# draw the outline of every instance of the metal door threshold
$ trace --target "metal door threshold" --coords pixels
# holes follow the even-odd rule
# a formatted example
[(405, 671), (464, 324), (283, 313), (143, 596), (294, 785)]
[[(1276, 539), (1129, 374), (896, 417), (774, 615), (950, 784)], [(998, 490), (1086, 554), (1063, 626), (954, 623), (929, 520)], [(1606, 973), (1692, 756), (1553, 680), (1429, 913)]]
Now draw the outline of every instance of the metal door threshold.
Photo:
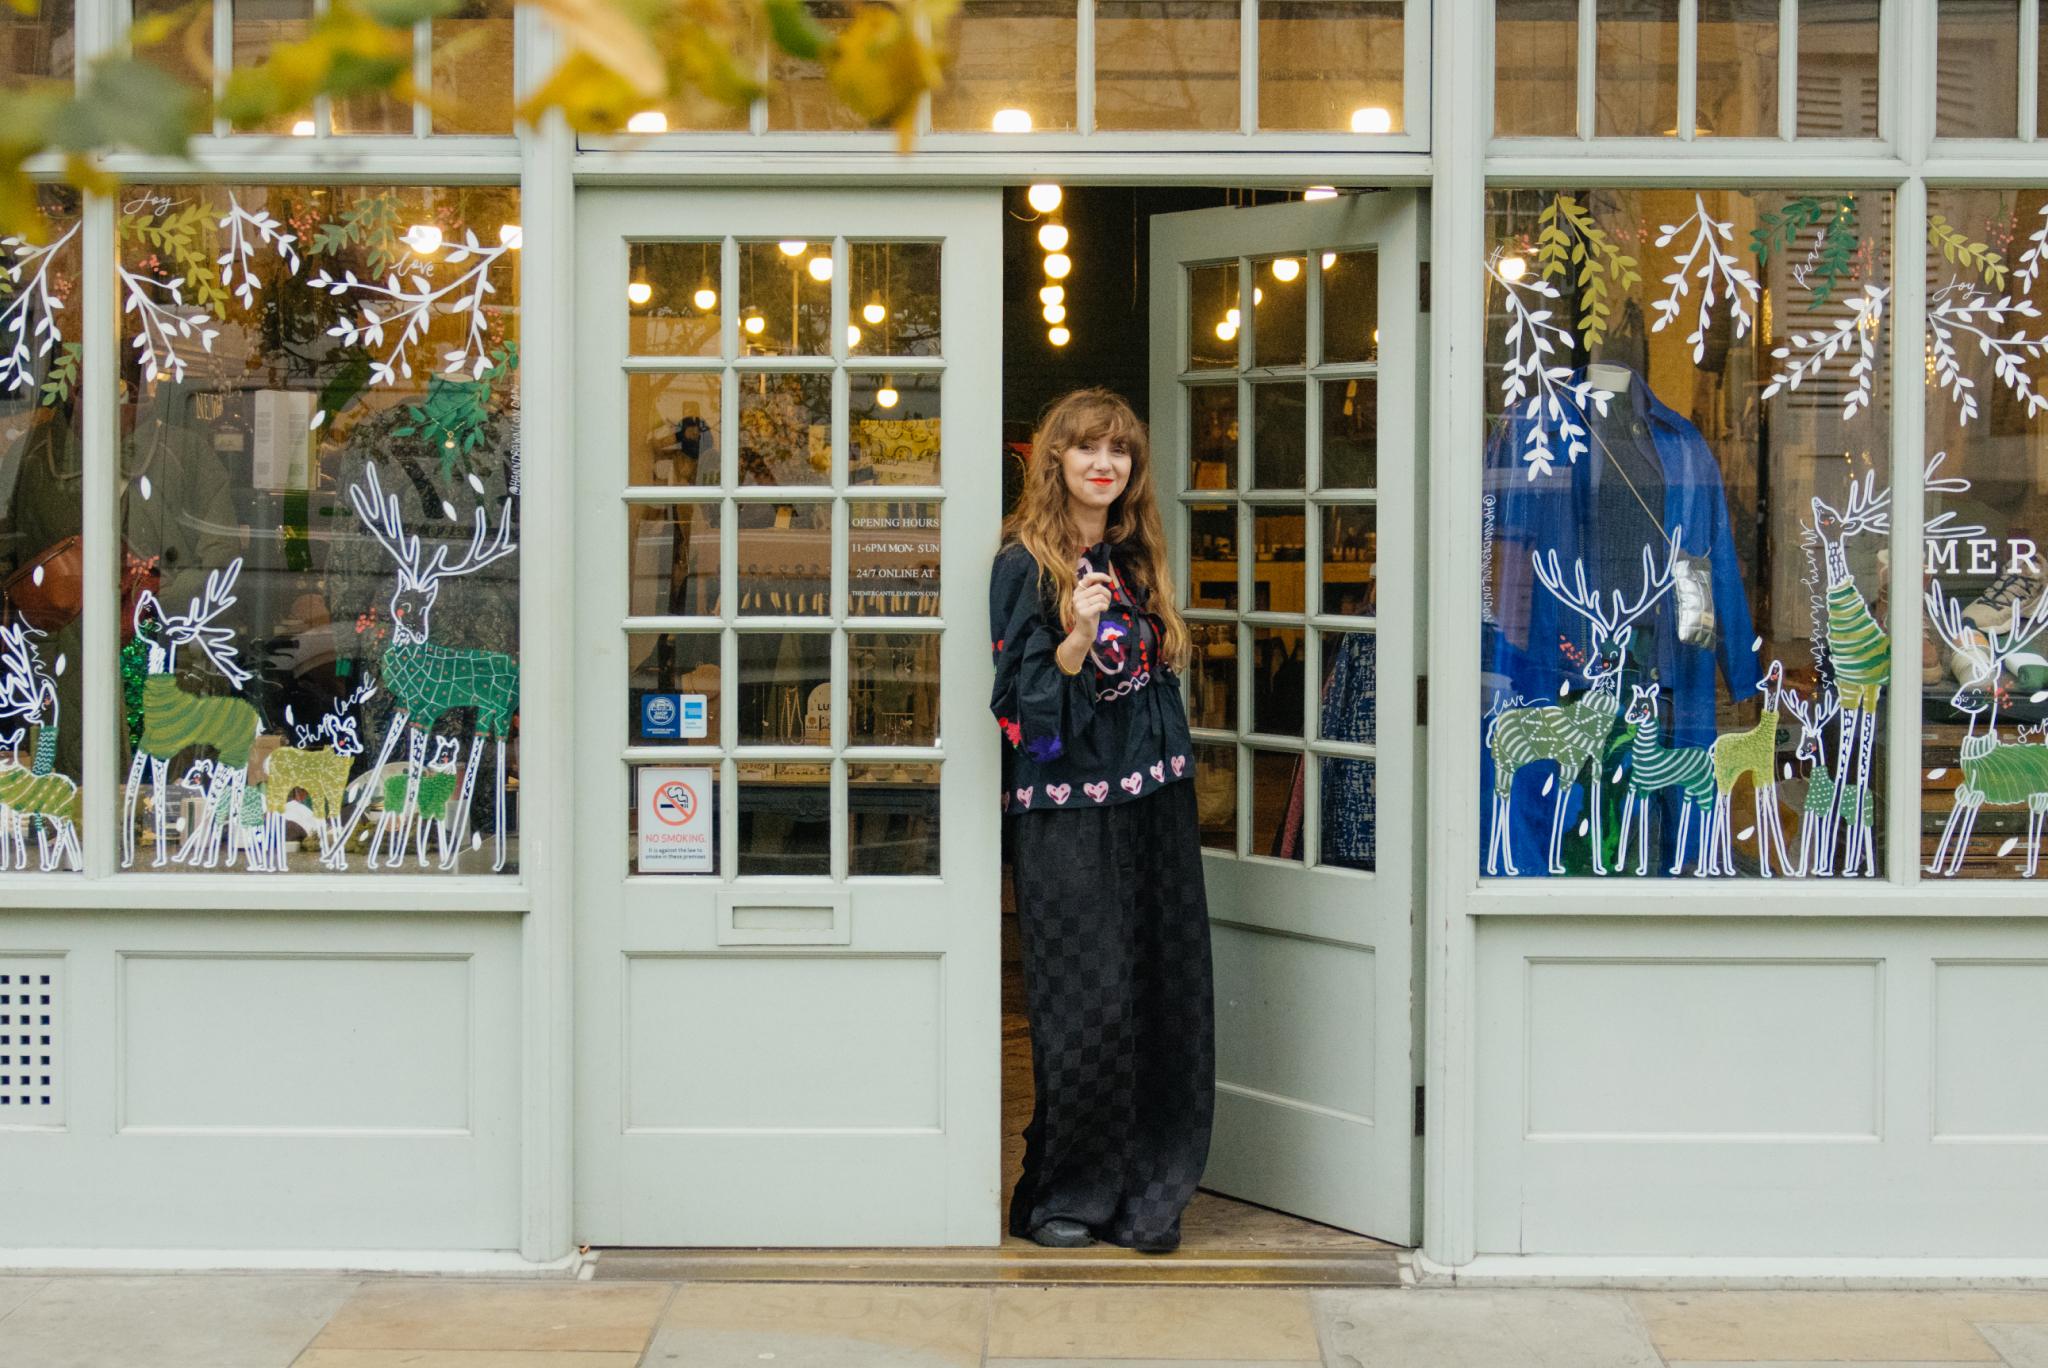
[(1198, 1285), (1390, 1287), (1402, 1285), (1405, 1251), (1390, 1246), (1348, 1250), (1186, 1249), (1165, 1255), (1144, 1255), (1105, 1245), (1083, 1250), (1057, 1250), (1007, 1244), (996, 1248), (927, 1248), (843, 1250), (606, 1248), (590, 1250), (582, 1277), (598, 1280), (645, 1281), (1030, 1285)]

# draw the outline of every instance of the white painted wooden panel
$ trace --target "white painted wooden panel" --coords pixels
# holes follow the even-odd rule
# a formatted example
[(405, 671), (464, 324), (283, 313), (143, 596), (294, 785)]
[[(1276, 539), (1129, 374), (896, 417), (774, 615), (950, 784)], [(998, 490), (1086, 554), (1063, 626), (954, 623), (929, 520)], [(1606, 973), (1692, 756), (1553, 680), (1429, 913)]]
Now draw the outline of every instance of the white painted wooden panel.
[(1371, 1120), (1374, 1112), (1376, 987), (1373, 949), (1318, 941), (1218, 922), (1211, 927), (1215, 969), (1219, 1089), (1252, 1092)]
[(1752, 1137), (1875, 1136), (1878, 1124), (1880, 976), (1874, 963), (1648, 960), (1533, 961), (1528, 969), (1527, 1134), (1542, 1139), (1703, 1136)]
[(625, 1125), (628, 1130), (937, 1129), (942, 1123), (942, 962), (938, 956), (823, 957), (790, 954), (669, 956), (637, 954), (626, 956), (627, 1042)]
[(213, 1131), (467, 1133), (470, 1124), (471, 1022), (470, 965), (465, 957), (419, 956), (130, 954), (121, 956), (121, 1130)]
[(1934, 965), (1933, 1131), (1942, 1140), (2017, 1139), (2048, 1141), (2048, 962), (1954, 962)]

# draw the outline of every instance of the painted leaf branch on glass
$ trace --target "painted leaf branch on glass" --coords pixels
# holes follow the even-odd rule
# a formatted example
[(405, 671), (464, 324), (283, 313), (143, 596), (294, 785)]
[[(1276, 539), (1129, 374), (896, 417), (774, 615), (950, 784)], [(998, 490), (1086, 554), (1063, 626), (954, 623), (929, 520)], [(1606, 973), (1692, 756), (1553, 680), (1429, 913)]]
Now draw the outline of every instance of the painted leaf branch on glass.
[(1612, 242), (1587, 209), (1569, 195), (1559, 194), (1540, 212), (1537, 255), (1544, 280), (1571, 275), (1580, 295), (1580, 326), (1588, 348), (1598, 344), (1609, 329), (1613, 308), (1609, 293), (1624, 291), (1641, 281), (1637, 261)]
[(0, 270), (8, 285), (8, 296), (0, 311), (0, 338), (6, 339), (6, 355), (0, 358), (0, 393), (15, 394), (36, 385), (36, 363), (64, 343), (59, 316), (65, 301), (52, 281), (51, 270), (60, 252), (77, 238), (81, 227), (75, 223), (59, 239), (47, 244), (36, 244), (17, 236), (0, 239), (0, 249), (8, 254)]
[(1804, 262), (1793, 269), (1794, 279), (1811, 290), (1815, 305), (1828, 304), (1842, 281), (1855, 275), (1854, 262), (1862, 247), (1857, 231), (1857, 196), (1845, 195), (1822, 197), (1802, 197), (1788, 202), (1780, 212), (1759, 210), (1759, 226), (1751, 231), (1751, 244), (1761, 266), (1767, 266), (1772, 256), (1789, 253), (1801, 235), (1811, 230), (1816, 236)]
[(353, 294), (380, 302), (361, 304), (354, 320), (345, 318), (327, 331), (346, 345), (378, 349), (387, 347), (387, 334), (396, 333), (380, 361), (372, 359), (370, 383), (390, 385), (413, 375), (412, 348), (425, 340), (436, 313), (461, 315), (464, 319), (461, 344), (443, 349), (434, 368), (450, 377), (480, 378), (490, 368), (488, 297), (495, 292), (488, 277), (489, 268), (511, 249), (510, 245), (488, 246), (480, 243), (473, 231), (465, 231), (464, 243), (449, 247), (443, 260), (448, 265), (471, 263), (454, 281), (437, 287), (433, 282), (433, 259), (440, 240), (411, 239), (416, 260), (390, 272), (382, 283), (361, 279), (348, 269), (337, 279), (324, 267), (305, 283), (337, 297)]
[(1774, 348), (1771, 356), (1789, 364), (1773, 374), (1761, 397), (1770, 398), (1782, 390), (1796, 390), (1806, 381), (1818, 376), (1828, 362), (1843, 354), (1853, 358), (1847, 374), (1850, 384), (1844, 399), (1844, 420), (1852, 418), (1859, 407), (1870, 406), (1877, 360), (1876, 341), (1889, 289), (1866, 284), (1861, 294), (1846, 303), (1847, 313), (1830, 327), (1787, 334), (1787, 345)]
[(1927, 235), (1929, 244), (1939, 249), (1949, 263), (1965, 266), (1994, 289), (2004, 289), (2008, 269), (2002, 255), (1987, 244), (1973, 241), (1950, 225), (1943, 215), (1936, 213), (1929, 216)]
[(2029, 337), (2024, 327), (2010, 333), (2003, 332), (2012, 319), (2040, 319), (2041, 311), (2031, 301), (2004, 296), (1995, 300), (1958, 281), (1936, 291), (1930, 298), (1928, 313), (1928, 348), (1937, 384), (1960, 409), (1960, 422), (1965, 425), (1979, 414), (1974, 382), (1964, 374), (1957, 346), (1957, 333), (1975, 340), (1979, 353), (1991, 358), (1995, 375), (2024, 406), (2030, 419), (2048, 404), (2048, 397), (2036, 389), (2023, 364), (2048, 354), (2048, 335)]
[(1588, 381), (1574, 381), (1572, 367), (1557, 360), (1571, 355), (1577, 345), (1569, 329), (1553, 321), (1554, 311), (1545, 304), (1561, 297), (1558, 288), (1542, 277), (1510, 278), (1500, 271), (1502, 253), (1496, 250), (1485, 265), (1490, 278), (1501, 286), (1510, 319), (1505, 338), (1510, 358), (1503, 369), (1502, 392), (1505, 410), (1530, 424), (1521, 456), (1531, 481), (1550, 474), (1560, 456), (1573, 464), (1589, 450), (1583, 416), (1589, 405), (1604, 417), (1613, 392), (1596, 388)]
[(1662, 224), (1655, 245), (1663, 248), (1689, 228), (1696, 230), (1691, 247), (1676, 258), (1677, 270), (1661, 278), (1672, 287), (1668, 296), (1653, 303), (1658, 317), (1651, 330), (1659, 332), (1678, 319), (1683, 307), (1681, 301), (1690, 293), (1689, 276), (1697, 278), (1701, 287), (1695, 330), (1685, 338), (1692, 346), (1696, 365), (1705, 359), (1705, 336), (1712, 323), (1712, 310), (1718, 298), (1725, 298), (1730, 306), (1736, 338), (1745, 337), (1753, 321), (1742, 296), (1754, 302), (1761, 293), (1757, 281), (1721, 243), (1733, 241), (1733, 223), (1714, 220), (1704, 206), (1703, 197), (1695, 195), (1695, 213), (1679, 224)]

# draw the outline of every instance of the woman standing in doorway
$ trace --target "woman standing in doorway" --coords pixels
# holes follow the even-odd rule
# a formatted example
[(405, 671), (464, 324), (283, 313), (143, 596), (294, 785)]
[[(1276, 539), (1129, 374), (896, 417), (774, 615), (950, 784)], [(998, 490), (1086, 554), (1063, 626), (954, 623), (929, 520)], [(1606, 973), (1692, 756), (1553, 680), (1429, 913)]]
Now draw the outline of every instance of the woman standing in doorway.
[(1145, 1252), (1168, 1252), (1179, 1245), (1181, 1215), (1206, 1165), (1214, 1103), (1213, 997), (1192, 749), (1176, 671), (1190, 655), (1190, 633), (1176, 608), (1144, 428), (1123, 398), (1092, 388), (1060, 399), (1042, 421), (991, 577), (991, 624), (997, 674), (991, 706), (1006, 737), (1004, 804), (1012, 820), (1012, 857), (1031, 1029), (1036, 1103), (1009, 1220), (1011, 1231), (1052, 1247), (1081, 1247), (1097, 1236)]

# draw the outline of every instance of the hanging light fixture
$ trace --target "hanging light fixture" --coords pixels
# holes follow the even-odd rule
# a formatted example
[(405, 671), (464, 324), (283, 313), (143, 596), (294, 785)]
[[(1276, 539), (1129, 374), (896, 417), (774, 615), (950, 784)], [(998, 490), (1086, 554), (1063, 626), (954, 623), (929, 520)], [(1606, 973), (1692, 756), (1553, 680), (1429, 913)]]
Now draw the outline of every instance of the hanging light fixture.
[(893, 386), (893, 376), (884, 376), (882, 387), (878, 389), (875, 396), (877, 405), (886, 409), (895, 407), (899, 401), (900, 397), (898, 392)]
[(1505, 281), (1516, 281), (1522, 279), (1527, 269), (1526, 262), (1518, 256), (1509, 255), (1502, 258), (1499, 264), (1498, 273)]
[(1070, 339), (1071, 334), (1065, 327), (1055, 326), (1049, 329), (1048, 338), (1052, 345), (1059, 347), (1065, 346)]
[(651, 298), (652, 292), (651, 285), (643, 280), (636, 280), (628, 284), (627, 293), (630, 302), (635, 306), (645, 306)]
[(808, 271), (812, 278), (821, 283), (830, 281), (833, 276), (833, 260), (828, 256), (818, 256), (810, 259), (808, 263)]
[(849, 324), (847, 328), (847, 345), (850, 350), (858, 347), (861, 337), (861, 331), (857, 325)]
[(1063, 303), (1064, 295), (1063, 287), (1055, 285), (1043, 287), (1039, 292), (1039, 297), (1042, 303), (1048, 305), (1054, 305)]
[(1043, 315), (1047, 323), (1058, 324), (1063, 322), (1066, 314), (1065, 308), (1058, 304), (1051, 304), (1044, 307)]
[(886, 317), (886, 309), (880, 299), (879, 295), (875, 295), (863, 310), (863, 318), (871, 325), (880, 325)]
[(1071, 260), (1064, 254), (1056, 252), (1046, 257), (1044, 265), (1045, 274), (1052, 279), (1061, 280), (1069, 274), (1071, 267)]
[(501, 244), (511, 250), (519, 250), (523, 244), (523, 233), (520, 225), (513, 223), (507, 223), (500, 226), (499, 235)]
[(439, 249), (443, 241), (443, 235), (440, 227), (430, 224), (415, 224), (405, 233), (404, 240), (414, 252), (423, 256), (432, 254)]
[(992, 119), (992, 130), (998, 133), (1028, 133), (1033, 131), (1033, 121), (1029, 111), (1020, 109), (1003, 109), (995, 112)]
[(749, 308), (743, 320), (743, 328), (749, 335), (758, 335), (765, 329), (765, 319), (757, 309)]
[(778, 243), (780, 251), (785, 255), (792, 257), (800, 256), (807, 250), (808, 242), (800, 240), (785, 240)]
[(316, 128), (314, 121), (310, 119), (295, 121), (291, 129), (291, 135), (297, 137), (310, 137), (315, 136)]
[(707, 283), (700, 286), (693, 295), (693, 302), (700, 311), (709, 312), (716, 308), (718, 298), (716, 292)]
[(1059, 252), (1067, 246), (1069, 239), (1069, 232), (1063, 225), (1056, 223), (1047, 223), (1040, 228), (1037, 236), (1040, 246), (1048, 252)]
[(664, 112), (659, 110), (643, 110), (630, 115), (626, 125), (627, 131), (638, 134), (659, 134), (667, 131), (667, 120)]
[(1334, 186), (1313, 186), (1306, 189), (1303, 194), (1304, 201), (1313, 201), (1329, 199), (1337, 197), (1338, 192)]
[(1027, 195), (1027, 201), (1034, 210), (1040, 213), (1047, 213), (1059, 207), (1062, 201), (1061, 187), (1056, 184), (1041, 183), (1030, 186)]
[(1276, 279), (1282, 282), (1290, 282), (1296, 279), (1300, 273), (1301, 263), (1295, 258), (1281, 258), (1272, 261), (1272, 273)]
[(1385, 134), (1391, 132), (1392, 122), (1390, 111), (1380, 107), (1365, 107), (1354, 111), (1351, 120), (1351, 128), (1354, 133), (1373, 134)]

